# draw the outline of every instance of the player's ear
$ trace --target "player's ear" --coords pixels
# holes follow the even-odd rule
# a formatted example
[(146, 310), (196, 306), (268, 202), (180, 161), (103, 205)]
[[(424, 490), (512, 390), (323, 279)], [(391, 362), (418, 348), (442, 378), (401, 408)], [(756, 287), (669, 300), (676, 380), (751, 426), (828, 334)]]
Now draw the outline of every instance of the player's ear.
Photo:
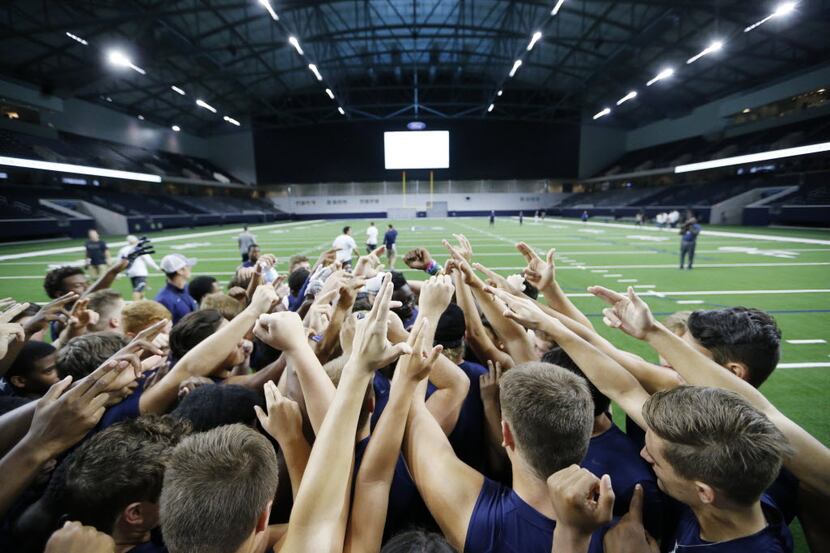
[(702, 482), (698, 481), (694, 481), (696, 491), (699, 501), (703, 504), (707, 505), (712, 504), (715, 500), (716, 493), (714, 489), (710, 486)]
[(725, 366), (728, 370), (737, 376), (744, 381), (748, 381), (750, 376), (747, 366), (742, 363), (738, 362), (728, 362)]
[(504, 447), (513, 450), (515, 449), (515, 441), (509, 423), (503, 420), (501, 421), (503, 438), (502, 445)]
[(273, 501), (269, 501), (265, 508), (258, 517), (255, 529), (256, 533), (266, 532), (268, 529), (268, 524), (273, 503)]
[(22, 376), (16, 375), (9, 378), (9, 382), (16, 388), (25, 388), (26, 382), (26, 378)]

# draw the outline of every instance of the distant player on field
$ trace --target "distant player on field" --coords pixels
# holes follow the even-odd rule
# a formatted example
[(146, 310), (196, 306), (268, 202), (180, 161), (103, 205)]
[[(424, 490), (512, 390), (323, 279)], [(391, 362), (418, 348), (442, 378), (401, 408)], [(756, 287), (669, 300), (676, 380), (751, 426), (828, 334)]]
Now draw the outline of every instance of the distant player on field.
[(386, 232), (384, 236), (384, 243), (386, 251), (389, 268), (393, 270), (396, 257), (396, 242), (398, 231), (394, 228), (392, 224), (389, 224)]
[(374, 222), (370, 222), (369, 226), (366, 230), (367, 239), (366, 240), (366, 249), (367, 253), (371, 253), (375, 249), (377, 248), (378, 240), (378, 229), (375, 225)]
[(342, 263), (344, 268), (349, 268), (351, 265), (353, 253), (357, 248), (356, 243), (351, 235), (351, 227), (346, 225), (343, 229), (343, 233), (333, 240), (332, 247), (337, 251), (336, 256), (336, 260)]
[(688, 264), (687, 268), (691, 271), (693, 263), (697, 238), (702, 228), (698, 223), (696, 218), (692, 216), (684, 222), (679, 233), (681, 236), (680, 259), (680, 269), (684, 269), (684, 260), (688, 254)]
[(243, 232), (238, 237), (238, 245), (243, 264), (249, 260), (249, 252), (250, 246), (256, 244), (256, 239), (254, 235), (248, 231), (248, 225), (243, 225)]
[[(157, 271), (161, 271), (159, 267), (149, 254), (145, 254), (136, 258), (128, 268), (126, 274), (130, 279), (133, 288), (133, 292), (132, 296), (134, 301), (144, 299), (144, 293), (147, 286), (146, 282), (149, 274), (147, 267), (149, 265)], [(127, 244), (119, 250), (118, 255), (119, 259), (124, 259), (128, 257), (138, 245), (139, 241), (135, 235), (130, 235), (126, 238)]]
[(495, 222), (495, 211), (493, 210), (492, 209), (489, 218), (489, 224), (491, 227), (494, 226)]

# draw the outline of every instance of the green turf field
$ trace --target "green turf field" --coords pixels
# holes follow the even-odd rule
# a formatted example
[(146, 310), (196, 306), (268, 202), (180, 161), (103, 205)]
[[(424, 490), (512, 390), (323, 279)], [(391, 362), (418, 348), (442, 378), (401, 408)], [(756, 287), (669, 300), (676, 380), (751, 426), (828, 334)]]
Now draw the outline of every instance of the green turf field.
[[(601, 303), (584, 292), (588, 285), (597, 284), (620, 289), (633, 284), (660, 317), (679, 310), (741, 305), (762, 308), (773, 314), (782, 328), (785, 340), (822, 340), (818, 343), (783, 344), (782, 365), (761, 389), (782, 410), (826, 444), (830, 444), (830, 417), (822, 408), (830, 383), (830, 231), (733, 227), (705, 227), (699, 239), (694, 271), (680, 271), (677, 267), (678, 235), (624, 225), (583, 224), (573, 220), (548, 219), (537, 224), (527, 218), (521, 227), (516, 219), (499, 218), (491, 228), (485, 218), (440, 220), (397, 221), (399, 255), (416, 246), (427, 247), (440, 263), (447, 257), (440, 240), (462, 232), (472, 241), (476, 260), (504, 274), (519, 272), (525, 264), (512, 245), (522, 239), (538, 250), (557, 247), (557, 278), (579, 307), (595, 321), (596, 327), (616, 344), (655, 360), (654, 354), (638, 343), (604, 327), (601, 322)], [(81, 241), (64, 240), (44, 243), (0, 246), (0, 297), (11, 296), (19, 300), (40, 301), (47, 299), (42, 288), (43, 275), (52, 266), (69, 263), (82, 263)], [(239, 227), (170, 230), (154, 234), (157, 263), (164, 254), (176, 252), (199, 259), (193, 274), (211, 274), (226, 283), (239, 262), (236, 241)], [(312, 258), (329, 245), (345, 223), (338, 221), (312, 221), (252, 227), (263, 252), (275, 254), (279, 259), (278, 269), (286, 270), (288, 256), (301, 252)], [(368, 221), (350, 221), (356, 241), (361, 245)], [(151, 275), (149, 298), (163, 285), (163, 275)], [(128, 279), (120, 278), (114, 287), (128, 297), (130, 291)], [(115, 255), (123, 237), (106, 237)], [(74, 251), (8, 258), (74, 247)], [(408, 278), (424, 279), (423, 273), (407, 271)], [(389, 221), (377, 220), (381, 236)], [(796, 531), (799, 551), (807, 551)], [(757, 235), (753, 236), (727, 236), (722, 233)]]

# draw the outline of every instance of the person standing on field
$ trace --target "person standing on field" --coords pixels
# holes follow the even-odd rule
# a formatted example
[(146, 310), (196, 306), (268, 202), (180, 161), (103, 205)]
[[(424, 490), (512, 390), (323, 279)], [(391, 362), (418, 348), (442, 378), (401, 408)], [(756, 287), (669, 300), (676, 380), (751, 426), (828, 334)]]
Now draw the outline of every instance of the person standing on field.
[(367, 239), (366, 240), (366, 249), (367, 253), (370, 253), (377, 248), (378, 240), (378, 229), (375, 225), (374, 222), (370, 222), (369, 226), (366, 230)]
[(256, 243), (256, 239), (254, 235), (248, 231), (248, 225), (243, 225), (243, 232), (238, 237), (238, 245), (243, 264), (249, 260), (249, 248)]

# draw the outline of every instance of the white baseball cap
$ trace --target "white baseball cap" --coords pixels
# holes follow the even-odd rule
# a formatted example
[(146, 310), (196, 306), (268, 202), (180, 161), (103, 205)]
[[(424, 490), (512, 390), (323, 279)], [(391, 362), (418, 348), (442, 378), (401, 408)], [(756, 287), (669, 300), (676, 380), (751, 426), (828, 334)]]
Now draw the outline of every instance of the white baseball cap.
[(197, 261), (195, 258), (188, 258), (180, 254), (171, 254), (166, 256), (162, 259), (160, 264), (161, 270), (165, 273), (175, 273), (185, 267), (191, 267), (195, 265)]

